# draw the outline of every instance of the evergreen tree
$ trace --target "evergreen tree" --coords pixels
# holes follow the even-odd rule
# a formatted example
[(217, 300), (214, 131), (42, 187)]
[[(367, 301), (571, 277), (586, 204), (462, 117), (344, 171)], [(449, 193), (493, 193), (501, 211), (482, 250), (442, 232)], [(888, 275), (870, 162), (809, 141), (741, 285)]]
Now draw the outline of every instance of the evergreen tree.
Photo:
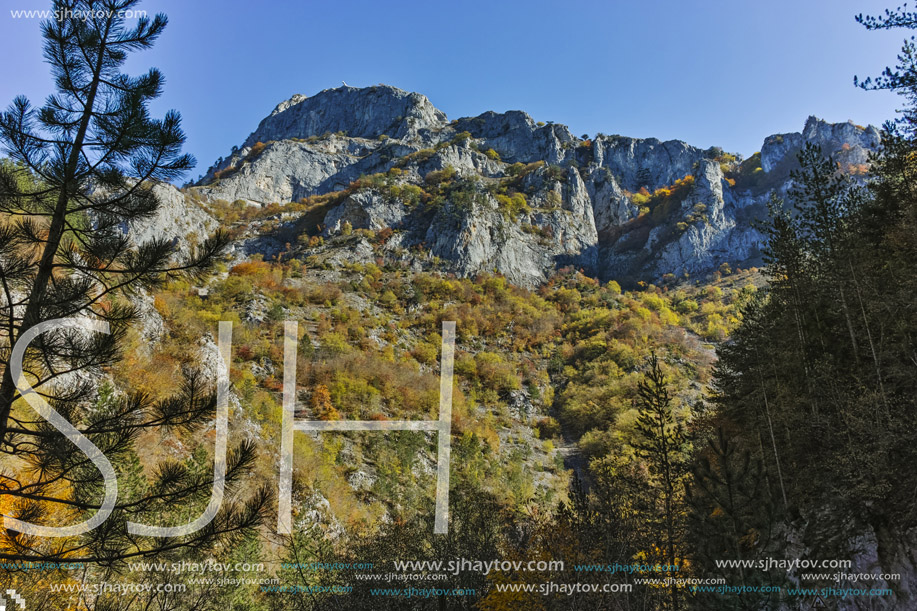
[[(683, 488), (686, 472), (684, 449), (686, 438), (684, 427), (675, 419), (673, 402), (656, 354), (652, 353), (649, 360), (649, 368), (638, 385), (638, 403), (639, 413), (636, 426), (640, 438), (635, 444), (638, 454), (646, 460), (652, 475), (651, 486), (661, 496), (662, 506), (659, 510), (660, 521), (664, 534), (664, 563), (672, 567), (680, 564), (681, 552), (680, 547), (683, 530)], [(674, 611), (680, 608), (681, 594), (673, 583), (669, 589), (669, 603)]]
[[(689, 509), (689, 538), (694, 562), (703, 574), (726, 576), (728, 584), (746, 586), (775, 585), (767, 572), (740, 567), (725, 570), (717, 566), (717, 561), (726, 560), (742, 561), (759, 558), (773, 548), (776, 514), (773, 501), (769, 499), (766, 477), (761, 461), (753, 458), (750, 451), (743, 449), (720, 428), (712, 438), (707, 440), (707, 447), (700, 451), (692, 469), (692, 485), (686, 490)], [(695, 607), (701, 609), (733, 609), (752, 610), (775, 605), (779, 600), (765, 594), (757, 595), (750, 593), (737, 597), (697, 596)]]
[[(103, 494), (102, 475), (73, 442), (24, 405), (10, 364), (13, 346), (43, 323), (67, 317), (107, 324), (108, 333), (88, 333), (56, 325), (34, 338), (23, 356), (24, 377), (44, 400), (121, 471), (142, 431), (170, 428), (193, 429), (212, 419), (216, 402), (213, 385), (192, 370), (174, 398), (155, 402), (143, 394), (128, 392), (124, 397), (93, 399), (99, 370), (116, 364), (128, 325), (137, 319), (136, 290), (155, 287), (169, 278), (201, 274), (225, 246), (226, 236), (219, 231), (186, 259), (178, 258), (170, 241), (158, 238), (133, 246), (121, 229), (155, 215), (159, 204), (152, 185), (176, 179), (193, 166), (194, 158), (180, 152), (185, 139), (177, 112), (169, 111), (162, 120), (150, 117), (147, 105), (161, 93), (163, 78), (155, 68), (136, 78), (119, 71), (130, 53), (151, 47), (168, 23), (163, 14), (126, 23), (138, 0), (57, 0), (51, 7), (60, 18), (42, 23), (45, 56), (55, 80), (56, 91), (39, 110), (20, 96), (0, 118), (0, 140), (13, 162), (0, 165), (0, 321), (0, 451), (5, 456), (0, 479), (0, 504), (4, 515), (51, 526), (67, 525), (97, 513)], [(148, 540), (126, 532), (127, 520), (156, 524), (209, 498), (213, 476), (191, 471), (184, 464), (160, 464), (153, 479), (122, 492), (108, 521), (84, 535), (61, 539), (27, 536), (5, 528), (0, 536), (0, 558), (22, 560), (57, 558), (111, 564), (120, 560), (181, 548), (211, 545), (258, 525), (269, 497), (263, 489), (247, 501), (227, 505), (207, 527), (185, 538)], [(228, 457), (227, 484), (233, 485), (253, 462), (253, 446), (244, 443)]]
[[(913, 229), (917, 216), (915, 107), (917, 84), (913, 43), (907, 42), (895, 69), (887, 69), (879, 79), (862, 82), (863, 87), (897, 90), (909, 101), (899, 121), (887, 123), (880, 154), (873, 157), (870, 181), (863, 189), (813, 146), (801, 150), (788, 205), (772, 200), (765, 253), (770, 286), (765, 296), (750, 303), (730, 342), (719, 347), (714, 386), (715, 425), (734, 433), (737, 442), (751, 453), (749, 466), (760, 462), (764, 479), (759, 498), (803, 537), (806, 546), (823, 557), (849, 555), (849, 537), (871, 531), (886, 542), (917, 524), (913, 495), (917, 479), (909, 465), (917, 458), (917, 343), (917, 262), (917, 238)], [(912, 13), (891, 10), (882, 17), (858, 17), (869, 29), (917, 25)], [(693, 540), (707, 540), (704, 520), (693, 523)], [(741, 484), (750, 486), (761, 478), (753, 468)], [(704, 462), (696, 466), (697, 482), (704, 481)]]
[(650, 170), (646, 167), (642, 167), (637, 173), (636, 178), (637, 184), (637, 188), (643, 188), (650, 189), (652, 182), (652, 176)]

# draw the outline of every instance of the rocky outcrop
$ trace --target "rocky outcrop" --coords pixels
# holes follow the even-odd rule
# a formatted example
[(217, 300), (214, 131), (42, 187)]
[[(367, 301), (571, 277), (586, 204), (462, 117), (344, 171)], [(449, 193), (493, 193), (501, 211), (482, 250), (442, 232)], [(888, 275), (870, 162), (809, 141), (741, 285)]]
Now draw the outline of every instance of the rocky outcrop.
[[(808, 543), (806, 530), (815, 523), (779, 526), (779, 534), (773, 542), (773, 557), (795, 558), (809, 560), (845, 559), (851, 562), (851, 566), (819, 571), (800, 568), (790, 569), (785, 576), (788, 587), (816, 590), (827, 588), (848, 592), (845, 596), (825, 596), (824, 601), (833, 601), (833, 606), (817, 605), (809, 608), (828, 608), (840, 611), (892, 611), (917, 608), (917, 558), (914, 551), (917, 547), (917, 529), (895, 530), (863, 524), (859, 534), (846, 540), (831, 552)], [(776, 611), (792, 611), (799, 608), (797, 603), (782, 602), (772, 607)], [(810, 575), (823, 572), (823, 578), (818, 580), (803, 579), (803, 575)], [(867, 594), (872, 589), (886, 591), (881, 594)]]
[(699, 149), (680, 141), (670, 141), (662, 142), (656, 139), (638, 139), (616, 136), (597, 136), (593, 144), (594, 160), (598, 166), (608, 168), (624, 189), (634, 192), (644, 187), (650, 190), (672, 184), (677, 180), (691, 173), (695, 164), (702, 159), (713, 157), (715, 153)]
[(899, 579), (870, 579), (855, 583), (848, 581), (848, 587), (861, 588), (892, 589), (892, 595), (885, 597), (852, 597), (847, 608), (851, 611), (871, 611), (900, 609), (917, 607), (917, 536), (917, 530), (913, 529), (903, 533), (879, 529), (871, 529), (853, 541), (852, 569), (844, 571), (848, 573), (898, 575)]
[(686, 222), (691, 212), (703, 206), (702, 220), (691, 222), (681, 235), (661, 248), (658, 258), (654, 263), (653, 271), (657, 277), (669, 272), (681, 277), (684, 273), (693, 274), (714, 268), (724, 262), (744, 261), (755, 258), (757, 248), (763, 238), (757, 230), (747, 226), (739, 226), (736, 221), (733, 206), (727, 206), (724, 190), (728, 187), (719, 164), (710, 160), (699, 161), (693, 192), (681, 206), (682, 217), (680, 222)]
[(424, 131), (441, 127), (446, 122), (446, 115), (434, 107), (424, 95), (411, 93), (386, 85), (380, 85), (361, 89), (346, 86), (325, 90), (311, 97), (298, 94), (277, 106), (274, 110), (245, 141), (243, 148), (250, 147), (256, 143), (295, 138), (309, 138), (327, 133), (344, 132), (348, 137), (374, 139), (384, 135), (398, 139), (412, 139)]
[(607, 167), (602, 166), (591, 170), (587, 175), (587, 180), (586, 184), (592, 204), (595, 225), (598, 232), (607, 231), (622, 225), (636, 217), (639, 212), (638, 208), (624, 192), (619, 185), (616, 178)]
[[(716, 148), (702, 149), (681, 142), (599, 135), (592, 141), (577, 139), (564, 125), (537, 123), (523, 111), (489, 112), (450, 122), (424, 96), (384, 86), (360, 89), (348, 87), (326, 90), (311, 97), (298, 95), (280, 104), (241, 145), (212, 167), (196, 189), (207, 198), (258, 204), (284, 203), (348, 188), (348, 194), (324, 217), (324, 236), (333, 238), (347, 227), (377, 231), (387, 227), (398, 231), (383, 248), (392, 253), (397, 247), (420, 249), (460, 274), (496, 270), (525, 285), (540, 282), (559, 266), (573, 264), (607, 279), (631, 280), (704, 273), (725, 263), (759, 265), (762, 237), (751, 222), (764, 216), (770, 193), (785, 194), (797, 152), (805, 143), (816, 143), (846, 171), (860, 175), (880, 142), (879, 130), (850, 123), (830, 124), (810, 116), (802, 132), (767, 137), (760, 153), (762, 180), (735, 183), (741, 160)], [(388, 192), (349, 188), (358, 178), (387, 172), (398, 167), (400, 185), (427, 188), (427, 176), (451, 168), (459, 178), (479, 182), (473, 205), (437, 197), (437, 206), (410, 206)], [(495, 195), (498, 188), (511, 195), (518, 188), (527, 198), (529, 210), (509, 218)], [(246, 250), (264, 248), (267, 257), (291, 240), (289, 223), (281, 240), (266, 236), (247, 240)], [(692, 186), (679, 192), (677, 204), (651, 194), (679, 182)]]
[(653, 213), (613, 230), (606, 230), (606, 238), (600, 245), (600, 275), (604, 278), (659, 278), (667, 274), (678, 276), (693, 275), (714, 269), (725, 262), (757, 262), (760, 258), (759, 246), (764, 238), (750, 223), (737, 221), (740, 208), (735, 194), (731, 192), (719, 163), (713, 160), (703, 159), (696, 164), (693, 184), (676, 208), (670, 212), (668, 219), (659, 219)]
[(470, 142), (451, 144), (442, 148), (428, 160), (417, 163), (412, 169), (417, 177), (421, 178), (431, 171), (442, 170), (450, 166), (457, 170), (459, 174), (466, 176), (476, 175), (486, 177), (498, 177), (504, 174), (506, 165), (488, 157), (477, 149), (487, 150), (475, 143), (476, 148), (472, 148)]
[(348, 197), (325, 216), (325, 235), (339, 234), (348, 223), (351, 228), (380, 230), (386, 227), (397, 228), (402, 228), (404, 220), (410, 213), (409, 208), (399, 200), (386, 197), (380, 193), (372, 190), (366, 190), (355, 193)]
[(125, 234), (132, 245), (136, 246), (153, 239), (166, 239), (172, 241), (175, 246), (175, 257), (179, 259), (188, 258), (194, 246), (204, 241), (217, 227), (218, 223), (204, 208), (185, 193), (166, 183), (156, 183), (152, 189), (159, 202), (159, 207), (153, 216), (122, 226), (121, 231)]
[(566, 182), (540, 180), (542, 195), (546, 192), (559, 193), (561, 204), (557, 209), (536, 209), (515, 219), (509, 219), (492, 197), (484, 196), (472, 206), (471, 211), (458, 211), (454, 205), (447, 205), (437, 212), (427, 230), (424, 241), (432, 254), (451, 262), (456, 272), (467, 275), (482, 271), (497, 270), (514, 283), (529, 286), (540, 284), (557, 268), (572, 264), (594, 274), (597, 264), (597, 235), (588, 192), (577, 170), (569, 169)]
[(339, 236), (344, 230), (393, 228), (396, 232), (387, 245), (388, 249), (421, 249), (433, 257), (438, 257), (445, 268), (463, 275), (496, 270), (516, 284), (531, 286), (543, 282), (555, 268), (572, 264), (594, 273), (597, 267), (597, 236), (589, 192), (577, 169), (571, 168), (558, 177), (541, 168), (525, 178), (525, 183), (532, 192), (527, 210), (518, 211), (510, 210), (488, 191), (485, 184), (472, 181), (466, 185), (467, 201), (449, 199), (431, 208), (422, 204), (409, 205), (399, 199), (372, 188), (362, 189), (350, 195), (327, 213), (323, 234), (327, 237)]
[(311, 142), (293, 140), (271, 141), (254, 155), (251, 148), (246, 148), (231, 157), (222, 170), (212, 173), (212, 181), (199, 189), (202, 194), (214, 199), (222, 199), (230, 202), (240, 199), (262, 204), (291, 202), (318, 193), (324, 193), (341, 189), (363, 174), (373, 173), (388, 168), (383, 156), (378, 154), (383, 147), (381, 142), (360, 140), (332, 135), (319, 141)]
[(526, 113), (519, 111), (511, 111), (500, 114), (490, 111), (473, 118), (460, 119), (452, 124), (453, 129), (458, 132), (468, 131), (472, 136), (483, 140), (483, 147), (496, 150), (503, 161), (529, 163), (541, 160), (551, 164), (561, 164), (573, 156), (574, 139), (567, 126), (555, 124), (544, 124), (540, 126)]
[(864, 127), (856, 125), (851, 121), (844, 123), (830, 124), (811, 115), (807, 120), (802, 133), (793, 133), (773, 135), (766, 138), (761, 149), (761, 166), (764, 172), (772, 172), (786, 160), (792, 161), (792, 155), (808, 143), (821, 147), (824, 153), (832, 155), (838, 162), (847, 165), (868, 164), (868, 154), (877, 150), (882, 140), (878, 129), (873, 126)]

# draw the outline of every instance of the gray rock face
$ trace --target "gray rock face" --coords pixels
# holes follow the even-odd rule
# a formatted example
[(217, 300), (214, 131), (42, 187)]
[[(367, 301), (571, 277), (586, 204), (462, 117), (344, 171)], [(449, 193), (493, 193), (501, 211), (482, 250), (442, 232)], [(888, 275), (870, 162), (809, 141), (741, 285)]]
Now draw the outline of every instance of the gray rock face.
[[(839, 611), (892, 611), (917, 608), (917, 558), (913, 552), (917, 547), (917, 530), (898, 531), (866, 525), (861, 534), (846, 541), (845, 549), (834, 552), (833, 558), (851, 560), (852, 567), (828, 570), (823, 572), (845, 574), (849, 577), (833, 582), (823, 582), (802, 581), (801, 576), (806, 573), (817, 572), (799, 568), (788, 572), (787, 577), (791, 587), (812, 588), (831, 587), (838, 590), (847, 589), (851, 592), (847, 596), (825, 597), (826, 601), (833, 601), (833, 606), (825, 607)], [(779, 553), (795, 558), (819, 558), (822, 552), (806, 544), (804, 532), (798, 529), (781, 529)], [(797, 601), (780, 603), (772, 608), (776, 611), (794, 611), (799, 608)], [(865, 593), (871, 589), (889, 589), (889, 594), (878, 596), (855, 594), (853, 590), (860, 590)]]
[(245, 142), (244, 147), (250, 147), (256, 143), (295, 138), (302, 138), (343, 131), (350, 137), (374, 139), (384, 134), (398, 139), (415, 137), (420, 131), (440, 127), (446, 120), (446, 115), (434, 107), (425, 96), (417, 93), (409, 93), (393, 87), (381, 85), (367, 88), (343, 87), (325, 90), (309, 98), (299, 94), (278, 105), (270, 115), (264, 119)]
[(561, 181), (548, 177), (544, 168), (535, 172), (526, 180), (535, 193), (530, 200), (534, 207), (515, 216), (501, 207), (499, 202), (479, 184), (471, 202), (460, 204), (448, 200), (432, 211), (421, 203), (412, 207), (373, 189), (361, 190), (351, 195), (326, 214), (324, 235), (331, 236), (339, 235), (346, 222), (353, 228), (378, 230), (387, 227), (399, 230), (390, 246), (409, 247), (422, 246), (431, 256), (440, 258), (447, 269), (466, 275), (484, 271), (499, 271), (516, 284), (532, 286), (543, 282), (556, 267), (574, 265), (593, 272), (597, 264), (597, 234), (594, 223), (590, 195), (576, 168), (569, 168)]
[(672, 184), (677, 180), (691, 173), (695, 163), (709, 156), (709, 153), (680, 141), (670, 141), (662, 142), (656, 139), (636, 139), (618, 136), (608, 137), (600, 136), (595, 139), (593, 147), (595, 164), (608, 168), (623, 188), (635, 193), (641, 186), (651, 190)]
[(500, 114), (490, 111), (476, 117), (460, 119), (451, 126), (458, 132), (468, 131), (476, 138), (484, 139), (484, 148), (493, 148), (500, 156), (502, 160), (510, 163), (517, 162), (529, 163), (542, 160), (550, 164), (561, 164), (567, 159), (572, 157), (571, 145), (575, 141), (568, 128), (562, 125), (548, 124), (539, 127), (529, 115), (520, 111), (511, 111)]
[(170, 184), (158, 183), (152, 188), (160, 204), (154, 216), (135, 223), (122, 229), (135, 246), (155, 238), (172, 240), (176, 246), (176, 256), (183, 259), (190, 254), (193, 246), (205, 240), (217, 227), (217, 221), (198, 204), (185, 194)]
[(602, 166), (593, 169), (588, 176), (587, 188), (593, 205), (594, 219), (597, 231), (602, 232), (620, 226), (634, 218), (638, 215), (638, 207), (632, 203), (620, 187), (614, 176), (607, 167)]
[[(720, 166), (736, 171), (718, 149), (701, 149), (682, 142), (598, 135), (590, 145), (574, 137), (563, 124), (538, 124), (524, 112), (487, 113), (450, 122), (424, 96), (384, 86), (361, 89), (348, 87), (326, 90), (311, 97), (297, 95), (280, 104), (232, 155), (212, 167), (198, 188), (203, 195), (229, 201), (242, 200), (256, 204), (281, 203), (344, 189), (360, 177), (401, 169), (399, 184), (434, 189), (424, 181), (430, 173), (453, 168), (457, 176), (479, 182), (473, 205), (441, 201), (434, 207), (410, 206), (378, 189), (352, 192), (324, 218), (324, 237), (334, 237), (349, 223), (352, 228), (378, 230), (389, 227), (398, 232), (384, 248), (413, 247), (442, 260), (442, 264), (462, 274), (497, 271), (522, 284), (537, 284), (559, 266), (575, 264), (605, 279), (655, 279), (665, 274), (700, 274), (718, 267), (721, 263), (759, 265), (762, 237), (750, 221), (763, 217), (769, 193), (785, 194), (796, 151), (808, 141), (819, 145), (848, 172), (861, 173), (870, 153), (880, 145), (880, 132), (874, 127), (861, 128), (852, 123), (830, 124), (810, 116), (802, 132), (767, 137), (761, 150), (761, 167), (768, 179), (755, 188), (735, 188)], [(508, 181), (525, 194), (531, 210), (510, 219), (496, 199), (497, 189), (505, 189)], [(245, 251), (271, 255), (296, 236), (262, 236), (246, 241)], [(671, 201), (645, 195), (691, 175), (694, 183)], [(542, 162), (542, 168), (527, 167), (524, 178), (513, 182), (511, 164)]]
[(636, 224), (633, 229), (603, 243), (601, 253), (601, 275), (608, 278), (633, 276), (643, 270), (648, 271), (647, 277), (658, 278), (665, 274), (692, 275), (714, 269), (724, 262), (734, 263), (756, 260), (763, 236), (747, 223), (739, 223), (736, 219), (736, 197), (731, 193), (719, 163), (713, 160), (703, 159), (697, 163), (693, 186), (668, 221), (647, 228), (648, 220)]
[(491, 159), (467, 145), (457, 144), (444, 147), (428, 160), (417, 164), (416, 173), (419, 177), (425, 176), (430, 171), (442, 170), (449, 166), (457, 170), (459, 174), (466, 176), (477, 175), (488, 177), (503, 176), (505, 164)]
[(290, 140), (270, 142), (255, 158), (250, 155), (251, 148), (246, 148), (231, 158), (216, 181), (201, 188), (203, 195), (232, 202), (238, 199), (249, 200), (263, 204), (297, 201), (310, 195), (342, 189), (361, 175), (387, 169), (384, 160), (375, 154), (383, 143), (332, 136), (322, 141), (313, 143)]
[(323, 234), (330, 235), (340, 233), (346, 223), (350, 223), (351, 228), (360, 229), (380, 230), (386, 227), (401, 228), (405, 218), (409, 213), (408, 208), (400, 201), (385, 197), (377, 192), (370, 190), (356, 193), (350, 196), (326, 215), (324, 223), (326, 227)]
[(804, 141), (801, 133), (787, 133), (768, 136), (765, 140), (761, 150), (761, 165), (764, 172), (768, 173), (774, 171), (778, 163), (787, 157), (791, 151), (799, 151)]
[[(853, 569), (844, 572), (850, 573), (885, 574), (900, 574), (900, 580), (885, 580), (881, 579), (868, 581), (868, 588), (892, 589), (893, 595), (886, 597), (852, 597), (846, 609), (853, 611), (904, 609), (917, 607), (917, 560), (913, 551), (917, 548), (917, 530), (913, 529), (902, 534), (886, 531), (869, 531), (852, 543), (856, 552), (853, 556)], [(866, 589), (866, 584), (859, 583), (853, 586)]]
[(779, 134), (766, 137), (761, 150), (761, 165), (764, 172), (771, 172), (792, 153), (796, 152), (807, 142), (821, 147), (824, 153), (830, 154), (839, 162), (850, 165), (864, 164), (868, 162), (868, 154), (877, 150), (880, 144), (881, 138), (879, 131), (873, 126), (863, 127), (855, 125), (851, 120), (846, 123), (830, 124), (811, 115), (807, 120), (802, 133)]
[[(591, 271), (595, 269), (597, 236), (589, 207), (585, 187), (581, 180), (567, 191), (563, 209), (547, 212), (538, 212), (513, 222), (507, 220), (499, 210), (496, 201), (488, 197), (482, 202), (474, 205), (470, 212), (457, 214), (454, 206), (448, 205), (438, 212), (430, 224), (423, 240), (433, 255), (452, 262), (451, 267), (460, 274), (469, 275), (482, 271), (499, 271), (512, 282), (526, 287), (542, 283), (555, 268), (567, 265), (574, 265)], [(539, 234), (525, 230), (529, 227), (540, 228)]]
[(698, 204), (706, 207), (706, 220), (692, 223), (681, 236), (664, 247), (655, 266), (656, 274), (672, 273), (676, 275), (691, 274), (711, 269), (723, 262), (748, 259), (761, 237), (755, 230), (743, 226), (736, 232), (737, 224), (733, 215), (727, 213), (724, 195), (724, 177), (718, 163), (708, 160), (702, 160), (696, 177), (694, 191), (685, 201), (681, 209), (686, 213), (692, 211)]

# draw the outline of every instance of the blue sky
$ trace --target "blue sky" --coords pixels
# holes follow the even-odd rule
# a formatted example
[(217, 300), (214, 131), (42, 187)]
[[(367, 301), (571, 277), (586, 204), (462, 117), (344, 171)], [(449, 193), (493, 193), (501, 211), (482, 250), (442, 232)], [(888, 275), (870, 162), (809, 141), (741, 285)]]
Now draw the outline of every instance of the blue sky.
[[(757, 150), (768, 134), (800, 130), (809, 113), (829, 120), (879, 124), (894, 115), (900, 99), (887, 92), (865, 92), (852, 87), (853, 75), (872, 76), (894, 61), (906, 32), (868, 32), (853, 20), (858, 12), (881, 12), (888, 4), (872, 1), (622, 0), (554, 2), (507, 0), (445, 2), (388, 0), (282, 1), (147, 0), (138, 8), (169, 14), (170, 24), (155, 48), (132, 56), (128, 70), (135, 73), (155, 64), (166, 76), (165, 93), (153, 108), (158, 113), (173, 107), (182, 113), (190, 151), (198, 158), (195, 176), (245, 138), (277, 103), (296, 93), (311, 94), (342, 82), (358, 87), (384, 83), (423, 93), (452, 119), (489, 110), (523, 109), (536, 119), (568, 124), (576, 135), (603, 133), (682, 140), (701, 147), (716, 145), (747, 156)], [(0, 20), (0, 57), (4, 57), (0, 90), (0, 106), (4, 107), (19, 93), (40, 104), (52, 87), (42, 56), (38, 20), (13, 19), (6, 9), (48, 8), (47, 0), (4, 0)]]

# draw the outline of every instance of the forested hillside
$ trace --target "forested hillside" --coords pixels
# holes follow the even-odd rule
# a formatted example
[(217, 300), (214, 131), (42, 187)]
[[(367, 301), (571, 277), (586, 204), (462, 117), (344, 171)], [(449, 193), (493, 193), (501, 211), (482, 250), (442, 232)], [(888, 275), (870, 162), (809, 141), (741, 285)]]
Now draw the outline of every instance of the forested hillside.
[[(58, 92), (39, 111), (19, 97), (0, 120), (0, 336), (0, 591), (24, 593), (30, 609), (124, 610), (509, 609), (683, 610), (904, 609), (917, 608), (917, 344), (917, 97), (914, 43), (906, 43), (898, 67), (860, 85), (902, 93), (908, 109), (881, 129), (809, 119), (801, 133), (771, 135), (749, 159), (676, 141), (573, 134), (517, 111), (450, 120), (424, 97), (391, 87), (339, 88), (283, 101), (232, 154), (180, 189), (171, 185), (192, 167), (177, 113), (151, 119), (148, 104), (162, 92), (158, 70), (133, 79), (120, 72), (129, 53), (152, 45), (167, 24), (163, 15), (128, 26), (111, 14), (104, 18), (48, 21), (43, 33)], [(291, 535), (279, 532), (284, 409), (322, 425), (438, 420), (446, 365), (443, 322), (456, 326), (450, 429), (294, 432)], [(433, 533), (443, 430), (451, 445), (447, 534)], [(868, 28), (917, 27), (917, 14), (901, 10), (859, 20)], [(833, 561), (844, 573), (807, 573), (797, 562)], [(287, 321), (297, 321), (295, 362), (283, 343)]]

